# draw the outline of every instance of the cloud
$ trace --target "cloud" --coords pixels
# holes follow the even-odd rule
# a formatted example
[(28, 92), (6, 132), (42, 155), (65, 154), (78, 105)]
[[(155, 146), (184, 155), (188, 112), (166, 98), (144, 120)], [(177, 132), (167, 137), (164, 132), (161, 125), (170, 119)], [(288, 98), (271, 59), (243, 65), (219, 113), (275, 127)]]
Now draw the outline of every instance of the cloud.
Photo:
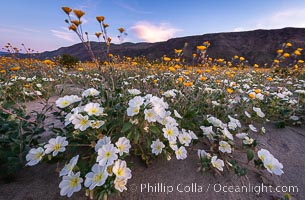
[(175, 36), (176, 33), (183, 30), (174, 28), (169, 24), (165, 23), (158, 24), (160, 25), (155, 25), (149, 22), (145, 21), (140, 21), (130, 28), (131, 32), (135, 34), (136, 37), (143, 40), (147, 42), (152, 42), (165, 41)]
[(10, 33), (17, 32), (19, 31), (13, 30), (15, 29), (5, 28), (0, 28), (0, 32), (6, 33)]
[(137, 9), (129, 4), (124, 3), (120, 1), (116, 1), (118, 0), (114, 1), (115, 4), (122, 8), (135, 13), (142, 14), (150, 14), (153, 13), (149, 11), (145, 11), (143, 10)]
[(57, 37), (65, 40), (71, 42), (77, 42), (76, 38), (75, 40), (75, 36), (72, 32), (64, 31), (56, 30), (52, 30), (50, 31), (54, 34), (53, 35)]
[(30, 32), (34, 32), (38, 33), (42, 31), (39, 30), (30, 28), (23, 28), (23, 30)]
[(243, 27), (238, 27), (233, 29), (233, 31), (242, 31), (258, 29), (277, 29), (287, 27), (294, 27), (305, 28), (305, 8), (303, 7), (301, 8), (290, 8), (271, 13), (271, 15), (269, 15), (264, 18), (259, 19), (254, 21), (250, 24), (246, 25)]
[(234, 32), (240, 32), (245, 31), (245, 28), (243, 27), (236, 27), (238, 28), (234, 28), (233, 31)]
[(264, 19), (259, 21), (256, 26), (256, 27), (261, 28), (274, 28), (293, 27), (305, 27), (305, 9), (304, 7), (302, 8), (292, 8), (276, 12), (274, 12), (271, 16), (264, 20)]

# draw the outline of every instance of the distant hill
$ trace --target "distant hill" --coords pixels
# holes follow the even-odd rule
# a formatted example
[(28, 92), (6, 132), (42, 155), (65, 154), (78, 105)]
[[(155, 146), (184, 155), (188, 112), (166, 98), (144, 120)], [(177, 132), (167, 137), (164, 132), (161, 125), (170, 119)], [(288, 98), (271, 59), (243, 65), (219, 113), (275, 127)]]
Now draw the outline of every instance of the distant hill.
[(8, 52), (4, 52), (0, 51), (0, 56), (6, 55), (10, 54)]
[[(211, 45), (206, 53), (213, 58), (221, 58), (230, 59), (235, 55), (244, 56), (249, 62), (251, 64), (257, 63), (261, 65), (265, 63), (270, 63), (275, 58), (277, 49), (281, 48), (281, 45), (286, 42), (291, 42), (294, 48), (300, 47), (305, 49), (305, 28), (282, 28), (284, 29), (264, 30), (257, 30), (241, 32), (216, 33), (170, 39), (164, 42), (148, 43), (134, 43), (112, 44), (110, 48), (110, 53), (117, 55), (123, 56), (123, 55), (132, 57), (137, 56), (144, 56), (151, 60), (161, 58), (163, 55), (174, 56), (174, 49), (182, 49), (187, 41), (189, 54), (192, 52), (196, 53), (196, 46), (201, 44), (205, 41), (209, 41)], [(40, 54), (39, 58), (45, 59), (64, 54), (69, 54), (77, 57), (81, 60), (88, 60), (91, 58), (81, 43), (67, 47), (63, 47), (53, 51), (47, 51)], [(101, 57), (103, 59), (102, 47), (105, 45), (95, 42), (91, 42), (91, 46), (97, 57)]]

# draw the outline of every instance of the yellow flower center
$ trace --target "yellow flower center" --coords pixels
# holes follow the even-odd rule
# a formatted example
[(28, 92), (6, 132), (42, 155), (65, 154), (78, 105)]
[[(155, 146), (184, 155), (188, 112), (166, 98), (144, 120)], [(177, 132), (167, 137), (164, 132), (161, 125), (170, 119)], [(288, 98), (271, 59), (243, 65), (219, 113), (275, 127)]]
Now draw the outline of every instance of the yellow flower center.
[(97, 108), (91, 108), (90, 111), (90, 113), (95, 114), (99, 111), (98, 110)]
[(169, 136), (173, 136), (174, 133), (173, 130), (169, 129), (171, 130), (167, 130), (167, 135)]
[(139, 112), (139, 109), (138, 108), (134, 108), (133, 111), (135, 113)]
[(121, 151), (123, 150), (124, 146), (122, 144), (118, 146), (118, 150)]
[(93, 179), (95, 182), (98, 182), (102, 180), (103, 176), (103, 174), (101, 173), (97, 174), (96, 174)]
[(271, 164), (267, 164), (267, 168), (270, 168), (268, 169), (273, 170), (274, 168), (275, 167)]
[(105, 154), (105, 157), (108, 158), (111, 156), (111, 152), (109, 151), (108, 150)]
[(88, 123), (88, 120), (83, 118), (83, 119), (80, 120), (80, 125), (84, 126), (85, 125)]
[(123, 168), (119, 168), (117, 171), (117, 175), (119, 176), (123, 176), (125, 171)]
[(41, 152), (35, 155), (35, 159), (40, 159), (42, 157), (43, 153)]
[(61, 144), (55, 144), (54, 147), (54, 151), (59, 151), (62, 146)]
[(78, 177), (74, 177), (70, 180), (69, 185), (69, 187), (72, 188), (77, 187), (79, 180), (79, 178)]
[(151, 112), (148, 112), (147, 115), (150, 119), (152, 116), (153, 116)]
[(67, 101), (62, 101), (61, 104), (63, 106), (68, 106), (69, 104), (69, 102)]

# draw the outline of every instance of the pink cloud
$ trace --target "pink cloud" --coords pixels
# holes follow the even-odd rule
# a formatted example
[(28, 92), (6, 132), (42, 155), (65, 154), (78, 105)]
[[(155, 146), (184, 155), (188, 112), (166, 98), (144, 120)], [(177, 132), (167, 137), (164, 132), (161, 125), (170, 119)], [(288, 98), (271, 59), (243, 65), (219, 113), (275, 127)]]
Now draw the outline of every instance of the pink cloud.
[(162, 23), (158, 25), (156, 25), (146, 21), (140, 21), (130, 28), (132, 33), (134, 33), (136, 37), (143, 40), (147, 42), (154, 42), (165, 41), (169, 39), (174, 37), (177, 32), (181, 31), (181, 29), (178, 29), (173, 27), (169, 24), (165, 23)]

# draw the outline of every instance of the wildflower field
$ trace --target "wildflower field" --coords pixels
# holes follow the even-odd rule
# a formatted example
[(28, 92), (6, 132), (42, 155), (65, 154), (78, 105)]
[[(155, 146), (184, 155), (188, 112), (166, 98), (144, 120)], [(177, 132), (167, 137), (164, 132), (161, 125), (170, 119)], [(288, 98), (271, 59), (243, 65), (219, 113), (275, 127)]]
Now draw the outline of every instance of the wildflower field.
[[(12, 184), (25, 174), (36, 173), (43, 179), (43, 173), (50, 174), (53, 186), (38, 184), (39, 189), (47, 194), (52, 193), (52, 199), (65, 196), (77, 199), (145, 199), (145, 195), (152, 195), (146, 199), (166, 199), (168, 194), (162, 191), (146, 194), (140, 193), (140, 184), (162, 182), (166, 186), (181, 181), (186, 185), (191, 184), (183, 181), (193, 181), (208, 184), (264, 183), (270, 185), (295, 183), (300, 191), (283, 191), (271, 195), (276, 199), (300, 199), (304, 194), (302, 180), (304, 150), (305, 94), (305, 67), (302, 58), (303, 49), (296, 47), (288, 41), (281, 45), (273, 62), (268, 66), (250, 65), (243, 56), (237, 55), (229, 60), (208, 57), (206, 53), (211, 43), (203, 40), (196, 48), (191, 61), (186, 62), (182, 48), (173, 49), (176, 57), (163, 57), (155, 61), (149, 61), (145, 58), (119, 57), (108, 52), (111, 39), (105, 34), (107, 26), (102, 16), (96, 17), (102, 31), (95, 34), (99, 38), (102, 34), (105, 44), (106, 61), (97, 60), (80, 30), (82, 11), (74, 9), (74, 14), (78, 17), (79, 21), (68, 21), (71, 30), (77, 33), (91, 57), (93, 62), (79, 62), (71, 66), (60, 63), (57, 59), (43, 60), (36, 59), (34, 54), (28, 53), (27, 58), (19, 58), (15, 48), (9, 44), (5, 47), (11, 54), (0, 58), (0, 174), (3, 181), (3, 191), (9, 191)], [(252, 194), (244, 193), (230, 194), (204, 193), (188, 194), (183, 187), (183, 194), (175, 193), (173, 198), (178, 199), (182, 197), (188, 199), (197, 199), (207, 194), (210, 198), (225, 199), (265, 199), (270, 198), (270, 194)], [(62, 8), (69, 17), (72, 10), (67, 7)], [(37, 198), (27, 187), (29, 198)], [(45, 191), (48, 187), (57, 189), (53, 191)], [(200, 190), (200, 186), (192, 186), (196, 191)], [(125, 30), (120, 28), (118, 33), (123, 34)], [(10, 191), (12, 196), (18, 191)]]

